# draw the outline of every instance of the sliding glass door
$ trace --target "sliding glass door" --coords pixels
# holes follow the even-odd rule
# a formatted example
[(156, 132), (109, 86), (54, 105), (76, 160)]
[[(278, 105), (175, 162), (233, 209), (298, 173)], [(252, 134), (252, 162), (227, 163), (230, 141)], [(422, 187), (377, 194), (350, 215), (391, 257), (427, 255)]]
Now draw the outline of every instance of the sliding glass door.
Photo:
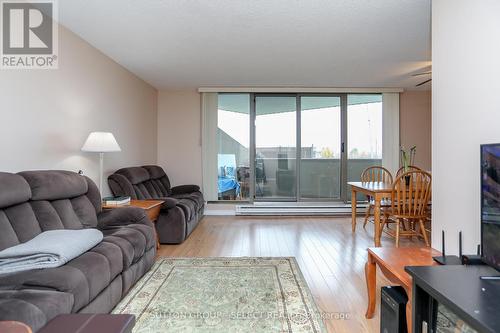
[(340, 199), (341, 192), (342, 125), (341, 96), (300, 96), (300, 142), (301, 146), (299, 199), (309, 200)]
[(216, 136), (217, 144), (217, 178), (218, 200), (250, 200), (250, 98), (250, 94), (218, 94), (217, 130)]
[(362, 171), (369, 166), (382, 164), (382, 94), (219, 94), (217, 148), (219, 200), (272, 201), (350, 201), (350, 192), (347, 181), (359, 181)]
[[(382, 165), (382, 95), (378, 94), (352, 94), (348, 95), (347, 110), (347, 181), (359, 181), (361, 173), (369, 166)], [(351, 191), (347, 191), (346, 196), (346, 201), (351, 201)], [(359, 193), (358, 200), (365, 200), (367, 197)]]
[(296, 133), (297, 119), (296, 96), (266, 95), (256, 95), (255, 100), (255, 149), (254, 170), (255, 198), (259, 200), (281, 200), (296, 201)]
[[(277, 201), (318, 200), (333, 200), (341, 198), (342, 123), (341, 96), (255, 95), (255, 157), (254, 161), (255, 187), (255, 199), (266, 201), (273, 200)], [(301, 150), (296, 151), (299, 145)]]

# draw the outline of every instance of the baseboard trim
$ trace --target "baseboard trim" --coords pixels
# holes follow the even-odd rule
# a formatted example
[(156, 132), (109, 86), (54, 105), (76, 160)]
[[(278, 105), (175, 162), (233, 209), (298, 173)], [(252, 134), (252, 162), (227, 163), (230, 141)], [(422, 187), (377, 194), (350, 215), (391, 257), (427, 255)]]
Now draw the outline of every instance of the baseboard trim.
[(235, 210), (217, 210), (213, 209), (215, 210), (205, 210), (204, 215), (211, 216), (234, 216), (236, 215)]
[[(352, 209), (350, 204), (325, 204), (311, 203), (310, 205), (304, 204), (282, 204), (273, 202), (267, 205), (261, 202), (253, 205), (237, 205), (232, 209), (213, 209), (205, 210), (205, 215), (214, 216), (351, 216)], [(357, 208), (358, 215), (366, 212), (366, 204), (359, 204)]]

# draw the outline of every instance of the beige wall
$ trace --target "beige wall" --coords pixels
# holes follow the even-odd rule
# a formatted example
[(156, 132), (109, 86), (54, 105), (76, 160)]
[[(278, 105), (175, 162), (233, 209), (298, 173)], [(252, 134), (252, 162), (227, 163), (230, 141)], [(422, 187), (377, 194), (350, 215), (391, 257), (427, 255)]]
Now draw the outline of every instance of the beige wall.
[(446, 231), (447, 253), (454, 254), (458, 249), (458, 232), (463, 231), (464, 253), (475, 253), (476, 246), (480, 241), (480, 144), (500, 142), (500, 93), (500, 43), (492, 43), (492, 36), (500, 36), (500, 21), (497, 16), (500, 11), (500, 2), (496, 0), (484, 0), (480, 2), (465, 0), (433, 0), (432, 5), (432, 47), (433, 53), (432, 118), (433, 128), (432, 132), (433, 194), (432, 217), (433, 247), (441, 249), (441, 229)]
[(158, 164), (164, 168), (168, 175), (173, 185), (190, 184), (202, 185), (201, 131), (201, 95), (195, 90), (186, 90), (182, 91), (160, 91), (158, 101)]
[[(108, 131), (113, 132), (123, 152), (105, 154), (105, 175), (110, 173), (121, 167), (146, 163), (155, 163), (157, 151), (157, 90), (144, 82), (65, 28), (59, 27), (59, 70), (0, 70), (0, 109), (1, 119), (0, 142), (0, 171), (14, 172), (31, 169), (65, 169), (75, 171), (80, 169), (97, 182), (98, 178), (98, 154), (82, 153), (80, 149), (89, 133), (93, 131)], [(105, 194), (109, 193), (105, 184)]]
[(431, 134), (432, 132), (431, 91), (406, 91), (400, 94), (400, 144), (408, 149), (413, 146), (417, 146), (417, 151), (415, 159), (415, 164), (425, 170), (431, 170), (432, 166), (431, 160), (432, 154)]

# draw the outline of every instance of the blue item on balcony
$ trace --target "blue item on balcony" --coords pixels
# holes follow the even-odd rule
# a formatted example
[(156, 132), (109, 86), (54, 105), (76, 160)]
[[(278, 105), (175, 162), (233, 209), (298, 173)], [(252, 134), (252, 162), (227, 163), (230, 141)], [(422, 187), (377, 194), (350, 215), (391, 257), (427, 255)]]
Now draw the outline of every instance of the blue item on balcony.
[(235, 190), (235, 196), (238, 196), (240, 191), (240, 185), (237, 180), (236, 173), (236, 159), (234, 154), (218, 154), (218, 193), (223, 193), (231, 190)]

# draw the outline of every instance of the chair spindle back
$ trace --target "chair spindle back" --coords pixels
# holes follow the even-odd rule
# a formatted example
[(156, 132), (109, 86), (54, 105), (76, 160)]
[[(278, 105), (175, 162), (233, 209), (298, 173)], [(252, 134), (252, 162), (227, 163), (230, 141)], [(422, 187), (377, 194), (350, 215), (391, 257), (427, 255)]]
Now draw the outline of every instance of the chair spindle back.
[(429, 201), (431, 193), (431, 175), (424, 171), (417, 171), (410, 171), (402, 174), (397, 177), (393, 184), (391, 201), (392, 207), (392, 214), (398, 217), (405, 218), (413, 218), (417, 219), (426, 217), (426, 211)]
[(362, 172), (361, 177), (361, 181), (364, 182), (378, 182), (391, 183), (393, 182), (393, 178), (390, 172), (390, 171), (383, 167), (379, 166), (373, 166), (367, 168)]
[[(422, 169), (416, 166), (411, 165), (409, 166), (407, 171), (422, 171)], [(400, 167), (402, 168), (399, 168), (396, 174), (396, 178), (402, 174), (406, 172), (405, 171), (404, 167)]]

